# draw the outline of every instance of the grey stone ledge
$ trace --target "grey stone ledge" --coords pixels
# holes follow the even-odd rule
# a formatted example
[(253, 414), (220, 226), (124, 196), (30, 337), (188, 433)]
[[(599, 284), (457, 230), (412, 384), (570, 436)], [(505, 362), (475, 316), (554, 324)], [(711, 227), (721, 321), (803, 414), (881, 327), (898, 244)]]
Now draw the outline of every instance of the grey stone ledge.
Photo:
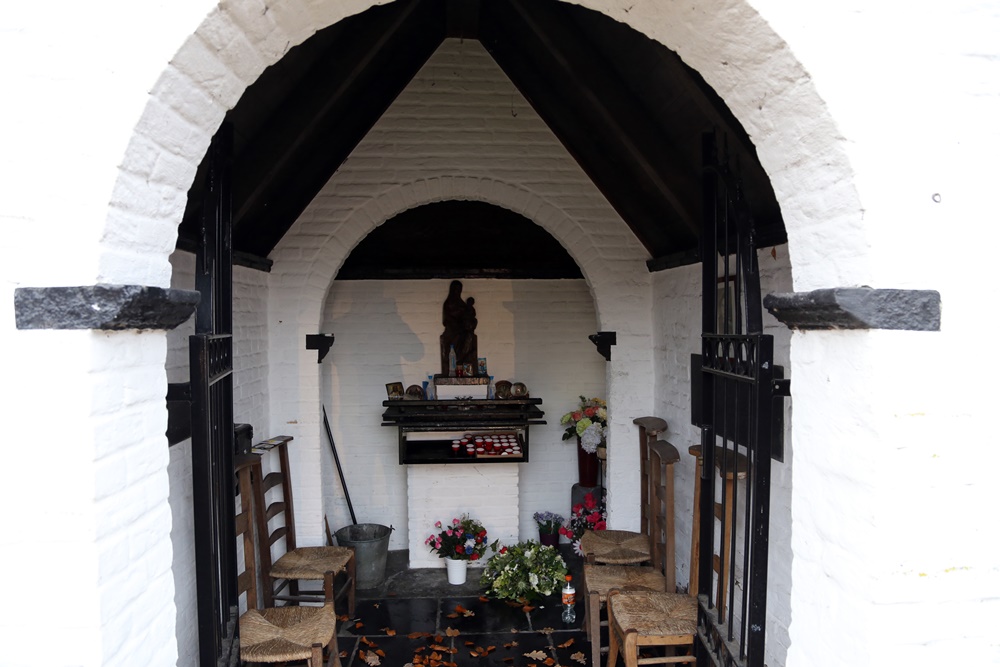
[(877, 329), (923, 331), (940, 331), (941, 301), (939, 292), (930, 290), (875, 289), (868, 287), (822, 289), (806, 292), (768, 294), (763, 301), (764, 307), (777, 319), (790, 328), (804, 330), (855, 329)]
[(14, 297), (16, 325), (18, 329), (47, 329), (54, 330), (85, 329), (108, 330), (163, 330), (172, 329), (187, 321), (194, 311), (200, 299), (199, 292), (138, 285), (99, 284), (90, 286), (23, 288), (16, 288)]

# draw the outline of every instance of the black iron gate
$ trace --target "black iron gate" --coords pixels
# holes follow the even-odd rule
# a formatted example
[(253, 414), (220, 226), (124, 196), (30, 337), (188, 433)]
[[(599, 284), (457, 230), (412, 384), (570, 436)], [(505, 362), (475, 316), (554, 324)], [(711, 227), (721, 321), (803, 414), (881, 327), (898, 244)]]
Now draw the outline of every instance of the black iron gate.
[(776, 394), (772, 337), (762, 333), (761, 295), (753, 223), (736, 175), (718, 155), (714, 133), (703, 137), (703, 203), (702, 256), (703, 286), (701, 350), (693, 374), (694, 421), (701, 429), (702, 467), (699, 527), (700, 543), (697, 589), (698, 601), (699, 667), (764, 667), (768, 546), (768, 533), (773, 400)]
[(192, 468), (199, 647), (199, 660), (202, 667), (238, 665), (238, 597), (236, 581), (235, 526), (233, 391), (231, 203), (230, 182), (231, 128), (225, 123), (214, 139), (209, 152), (208, 185), (202, 211), (202, 226), (197, 258), (196, 287), (202, 296), (196, 316), (196, 335), (190, 337)]

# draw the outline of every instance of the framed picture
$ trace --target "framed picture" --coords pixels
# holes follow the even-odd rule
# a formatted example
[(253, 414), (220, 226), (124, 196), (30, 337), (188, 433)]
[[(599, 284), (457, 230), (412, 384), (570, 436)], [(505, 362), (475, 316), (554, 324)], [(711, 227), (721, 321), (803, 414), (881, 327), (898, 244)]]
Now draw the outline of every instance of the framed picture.
[(487, 360), (484, 356), (478, 359), (477, 372), (478, 377), (488, 377), (487, 366)]
[(399, 382), (386, 383), (386, 389), (388, 398), (394, 400), (403, 398), (404, 392), (403, 384)]

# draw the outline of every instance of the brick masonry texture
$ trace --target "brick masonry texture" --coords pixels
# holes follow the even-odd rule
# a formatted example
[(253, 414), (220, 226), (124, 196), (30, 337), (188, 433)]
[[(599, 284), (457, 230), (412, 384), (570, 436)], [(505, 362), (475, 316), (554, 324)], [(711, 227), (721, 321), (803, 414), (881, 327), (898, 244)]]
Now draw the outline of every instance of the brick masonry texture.
[[(978, 364), (951, 363), (959, 351), (982, 349), (983, 287), (995, 283), (991, 262), (976, 261), (968, 249), (996, 245), (994, 157), (1000, 145), (995, 3), (973, 0), (926, 4), (902, 19), (899, 3), (854, 4), (721, 0), (685, 4), (648, 0), (579, 0), (674, 49), (714, 89), (746, 129), (775, 188), (790, 239), (788, 252), (796, 291), (857, 285), (941, 290), (943, 327), (938, 334), (815, 332), (790, 337), (794, 421), (791, 514), (791, 590), (773, 592), (790, 600), (788, 646), (769, 649), (771, 665), (936, 664), (998, 662), (995, 619), (1000, 609), (1000, 569), (975, 508), (994, 505), (993, 395), (959, 390), (979, 386)], [(0, 165), (6, 186), (0, 209), (7, 233), (0, 291), (10, 305), (15, 287), (108, 283), (166, 286), (172, 277), (169, 257), (193, 173), (222, 118), (257, 72), (317, 30), (374, 4), (368, 0), (302, 0), (154, 3), (107, 0), (96, 13), (91, 5), (61, 0), (15, 6), (0, 49), (11, 63), (0, 76), (17, 101), (5, 107)], [(18, 473), (8, 491), (25, 510), (7, 519), (4, 553), (30, 548), (43, 567), (64, 572), (62, 593), (74, 602), (74, 625), (61, 631), (77, 665), (188, 665), (195, 616), (182, 606), (195, 585), (182, 569), (184, 543), (161, 511), (165, 494), (175, 495), (176, 450), (165, 456), (163, 392), (168, 349), (161, 334), (15, 331), (11, 307), (0, 310), (4, 341), (0, 361), (9, 385), (6, 466)], [(601, 326), (620, 332), (615, 361), (606, 367), (605, 388), (631, 412), (613, 415), (614, 442), (629, 442), (630, 417), (681, 402), (661, 374), (670, 333), (628, 316), (667, 306), (664, 296), (684, 287), (660, 276), (629, 282), (630, 250), (589, 240), (572, 212), (554, 199), (591, 202), (596, 194), (574, 189), (562, 173), (527, 184), (487, 178), (465, 162), (461, 174), (404, 184), (389, 163), (335, 210), (359, 223), (349, 235), (322, 233), (329, 247), (303, 242), (288, 251), (282, 279), (267, 278), (266, 355), (269, 430), (293, 430), (305, 461), (328, 478), (318, 419), (322, 383), (314, 354), (300, 351), (304, 334), (318, 331), (330, 282), (342, 258), (370, 228), (402, 208), (445, 197), (475, 196), (522, 211), (561, 238), (583, 267)], [(33, 664), (46, 640), (36, 620), (52, 608), (33, 578), (14, 579), (8, 596), (19, 604), (0, 614), (0, 634), (21, 639), (6, 646), (9, 664)], [(612, 452), (612, 487), (630, 484), (630, 451)], [(512, 159), (536, 148), (516, 141), (498, 161), (515, 178)], [(314, 488), (307, 507), (313, 526), (322, 518), (322, 493)], [(110, 504), (153, 506), (146, 522)], [(613, 489), (613, 506), (633, 506), (633, 499)], [(302, 274), (293, 269), (295, 254), (314, 266)], [(440, 163), (445, 144), (424, 157)]]

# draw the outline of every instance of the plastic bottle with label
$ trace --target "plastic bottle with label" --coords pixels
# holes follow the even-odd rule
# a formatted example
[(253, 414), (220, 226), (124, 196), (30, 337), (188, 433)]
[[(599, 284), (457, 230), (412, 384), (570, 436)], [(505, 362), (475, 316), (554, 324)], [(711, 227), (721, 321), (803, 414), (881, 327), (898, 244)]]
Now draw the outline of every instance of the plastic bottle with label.
[(566, 582), (562, 590), (562, 621), (565, 623), (574, 623), (576, 619), (575, 600), (575, 589), (572, 584), (572, 575), (565, 575)]

